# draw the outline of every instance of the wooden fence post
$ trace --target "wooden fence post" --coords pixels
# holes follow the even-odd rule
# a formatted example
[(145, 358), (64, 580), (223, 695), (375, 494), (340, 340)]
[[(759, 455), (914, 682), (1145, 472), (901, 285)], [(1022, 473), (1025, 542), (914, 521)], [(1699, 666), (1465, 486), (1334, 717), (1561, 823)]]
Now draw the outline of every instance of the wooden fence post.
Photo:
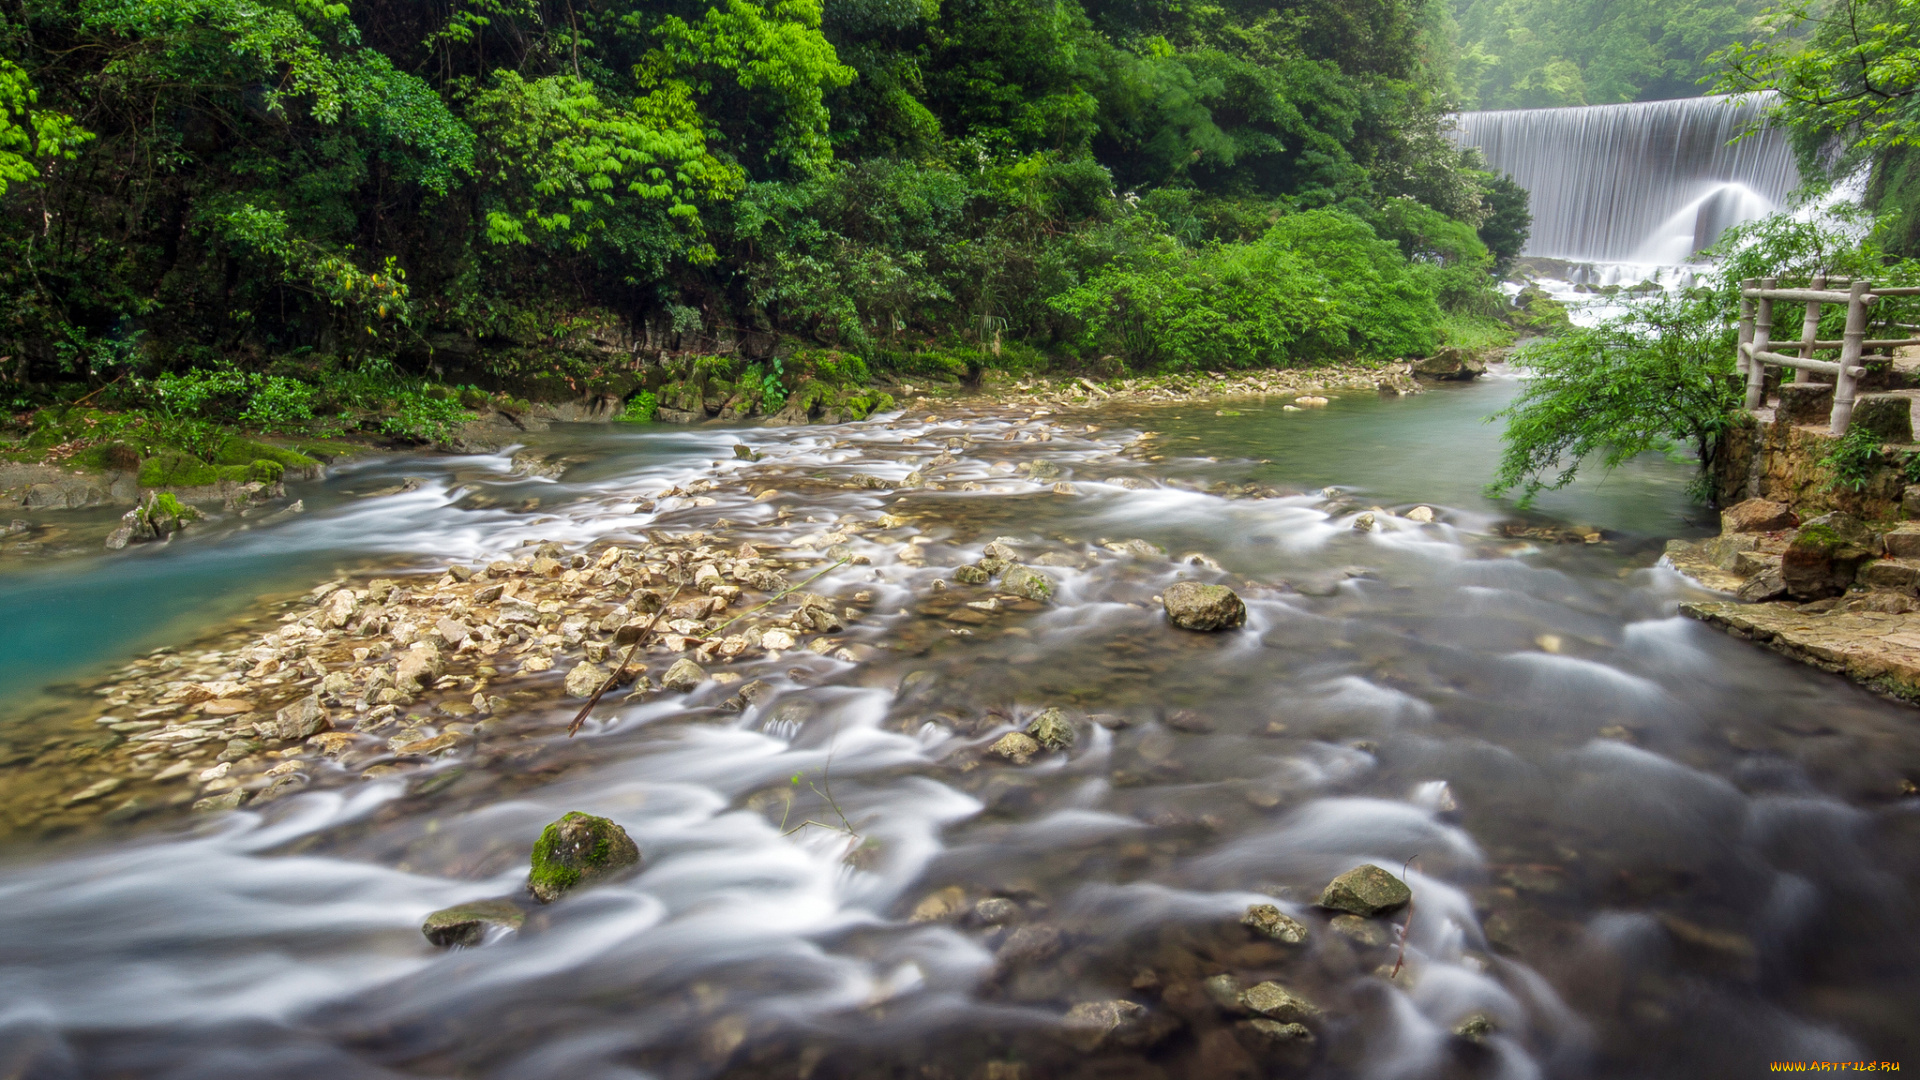
[[(1753, 348), (1754, 352), (1766, 351), (1770, 347), (1773, 318), (1773, 301), (1763, 296), (1757, 301)], [(1756, 357), (1750, 365), (1745, 406), (1748, 411), (1760, 409), (1765, 403), (1764, 387), (1765, 367)], [(1777, 278), (1762, 278), (1758, 286), (1764, 290), (1773, 290), (1777, 285)]]
[[(1818, 331), (1823, 304), (1818, 301), (1808, 301), (1805, 307), (1802, 340), (1798, 353), (1802, 359), (1812, 359), (1814, 354), (1814, 343), (1818, 338)], [(1813, 372), (1806, 369), (1798, 369), (1794, 381), (1798, 383), (1811, 383), (1815, 381)], [(1813, 290), (1824, 290), (1827, 286), (1827, 277), (1819, 276), (1811, 279), (1809, 287)]]
[(1751, 346), (1754, 335), (1754, 304), (1752, 299), (1745, 296), (1743, 291), (1757, 288), (1759, 279), (1743, 279), (1740, 284), (1744, 294), (1740, 298), (1738, 341), (1736, 352), (1736, 370), (1744, 383), (1749, 370), (1749, 360), (1744, 349), (1739, 346)]
[(1869, 282), (1855, 281), (1851, 286), (1831, 416), (1830, 433), (1836, 436), (1844, 435), (1848, 428), (1855, 401), (1855, 383), (1852, 370), (1861, 360), (1867, 320), (1868, 294), (1872, 288)]

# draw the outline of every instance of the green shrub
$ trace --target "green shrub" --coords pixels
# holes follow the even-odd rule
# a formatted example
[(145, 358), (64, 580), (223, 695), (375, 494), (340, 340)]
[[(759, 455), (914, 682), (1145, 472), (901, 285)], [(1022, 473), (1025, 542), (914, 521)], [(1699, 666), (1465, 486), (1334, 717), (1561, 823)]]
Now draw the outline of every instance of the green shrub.
[(1834, 442), (1827, 454), (1820, 459), (1820, 464), (1828, 469), (1831, 474), (1826, 486), (1829, 491), (1844, 490), (1858, 493), (1870, 485), (1880, 463), (1880, 439), (1874, 432), (1862, 426), (1852, 426), (1846, 433)]
[(642, 390), (627, 401), (624, 410), (617, 419), (622, 422), (639, 423), (651, 422), (655, 417), (655, 413), (658, 407), (658, 399), (654, 393)]
[(458, 402), (416, 393), (408, 393), (400, 397), (393, 413), (381, 421), (380, 430), (388, 436), (416, 443), (437, 443), (449, 438), (455, 426), (473, 418), (473, 414), (460, 408)]
[(1171, 370), (1242, 367), (1354, 358), (1379, 360), (1430, 353), (1441, 314), (1433, 295), (1392, 244), (1379, 238), (1363, 220), (1341, 211), (1323, 210), (1285, 216), (1256, 242), (1215, 244), (1191, 251), (1164, 237), (1128, 254), (1052, 300), (1055, 307), (1083, 324), (1082, 345), (1092, 351), (1121, 353), (1135, 366)]

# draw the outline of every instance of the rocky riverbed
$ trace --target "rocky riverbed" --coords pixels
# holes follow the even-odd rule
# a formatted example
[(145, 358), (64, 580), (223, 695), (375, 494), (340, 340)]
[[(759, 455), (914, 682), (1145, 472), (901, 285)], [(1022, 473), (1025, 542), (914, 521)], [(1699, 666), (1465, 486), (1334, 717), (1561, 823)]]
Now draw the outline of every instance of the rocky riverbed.
[[(319, 548), (305, 579), (74, 676), (5, 727), (8, 846), (0, 994), (36, 1010), (7, 1033), (31, 1064), (203, 1073), (250, 1053), (262, 1075), (530, 1075), (1062, 1077), (1669, 1075), (1726, 1072), (1749, 1061), (1897, 1050), (1916, 991), (1898, 964), (1920, 851), (1900, 782), (1920, 761), (1908, 713), (1673, 615), (1701, 594), (1653, 563), (1659, 543), (1619, 515), (1516, 520), (1478, 499), (1469, 442), (1494, 388), (1088, 412), (1006, 407), (806, 429), (563, 430), (513, 453), (358, 465), (325, 483), (379, 497), (326, 501), (277, 527), (201, 538), (239, 574), (278, 549)], [(157, 584), (198, 550), (178, 540), (137, 562)], [(597, 873), (598, 824), (617, 826), (634, 859)], [(1633, 513), (1665, 497), (1664, 477), (1622, 472)], [(1457, 407), (1461, 435), (1439, 443), (1420, 417)], [(1383, 449), (1388, 436), (1450, 449), (1433, 462)], [(551, 860), (563, 849), (586, 880), (555, 888)], [(1370, 491), (1328, 485), (1320, 469), (1368, 476)], [(1819, 974), (1768, 981), (1813, 954)], [(1298, 456), (1349, 430), (1318, 464)]]

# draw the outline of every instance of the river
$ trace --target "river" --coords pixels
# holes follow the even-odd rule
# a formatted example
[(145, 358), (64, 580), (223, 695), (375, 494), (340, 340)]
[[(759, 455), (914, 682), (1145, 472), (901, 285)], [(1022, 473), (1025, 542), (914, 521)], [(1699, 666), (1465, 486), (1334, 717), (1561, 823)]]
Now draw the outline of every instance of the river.
[[(215, 525), (157, 550), (23, 569), (0, 579), (0, 738), (19, 744), (76, 721), (88, 682), (156, 646), (181, 644), (337, 575), (493, 559), (535, 540), (575, 545), (732, 523), (733, 535), (805, 545), (846, 521), (901, 515), (904, 529), (847, 541), (869, 564), (843, 566), (814, 589), (869, 598), (848, 660), (802, 652), (735, 665), (778, 690), (773, 700), (728, 713), (714, 685), (613, 707), (568, 742), (565, 700), (534, 701), (489, 755), (369, 779), (340, 773), (258, 812), (102, 820), (16, 814), (0, 876), (0, 1077), (989, 1077), (1693, 1077), (1751, 1075), (1774, 1061), (1893, 1059), (1914, 1048), (1920, 1005), (1920, 799), (1920, 729), (1911, 710), (1676, 616), (1689, 585), (1654, 564), (1664, 538), (1711, 532), (1685, 497), (1686, 466), (1649, 459), (1546, 497), (1526, 521), (1480, 493), (1499, 450), (1493, 413), (1518, 385), (1500, 378), (1411, 397), (1337, 396), (1327, 408), (1285, 412), (1280, 402), (883, 421), (837, 428), (572, 428), (541, 444), (570, 463), (560, 479), (510, 475), (507, 456), (369, 458), (299, 490), (305, 514)], [(444, 953), (420, 937), (421, 918), (444, 905), (514, 892), (540, 826), (575, 808), (617, 819), (645, 853), (642, 873), (541, 908), (520, 932)], [(1002, 536), (1058, 581), (1052, 604), (975, 618), (934, 586)], [(1311, 1045), (1269, 1046), (1202, 988), (1217, 975), (1282, 982), (1318, 1004)], [(1364, 861), (1406, 876), (1413, 913), (1337, 929), (1311, 904), (1330, 877)], [(1180, 574), (1242, 582), (1249, 625), (1221, 636), (1171, 630), (1151, 599)], [(1076, 1002), (1133, 1000), (1158, 1019), (1132, 1043), (1086, 1051), (1058, 1038), (1058, 1020)], [(1065, 710), (1080, 733), (1072, 749), (1018, 767), (981, 754), (986, 744), (1046, 706)], [(827, 482), (861, 472), (896, 482), (951, 445), (940, 491), (853, 490)], [(1311, 928), (1303, 947), (1255, 939), (1238, 920), (1255, 903), (1273, 903)], [(709, 504), (639, 500), (710, 478)], [(1019, 470), (1044, 459), (1071, 493)], [(1114, 551), (1140, 538), (1177, 558)], [(1487, 1023), (1475, 1039), (1451, 1033), (1476, 1014)]]

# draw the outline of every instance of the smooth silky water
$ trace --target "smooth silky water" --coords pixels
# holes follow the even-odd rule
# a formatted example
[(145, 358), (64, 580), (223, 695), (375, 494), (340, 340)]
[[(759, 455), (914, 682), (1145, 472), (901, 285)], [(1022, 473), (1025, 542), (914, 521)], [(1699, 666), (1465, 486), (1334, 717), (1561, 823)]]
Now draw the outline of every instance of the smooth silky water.
[[(843, 567), (814, 588), (873, 601), (844, 639), (877, 648), (860, 664), (802, 652), (738, 665), (781, 693), (742, 714), (719, 711), (719, 687), (607, 707), (571, 742), (556, 690), (544, 734), (403, 778), (336, 777), (261, 811), (70, 830), (17, 830), (0, 875), (0, 1075), (42, 1077), (1213, 1077), (1245, 1067), (1196, 983), (1213, 974), (1276, 979), (1314, 999), (1327, 1016), (1311, 1059), (1259, 1070), (1329, 1077), (1748, 1076), (1772, 1061), (1898, 1059), (1915, 1045), (1920, 813), (1901, 785), (1920, 773), (1920, 727), (1912, 711), (1676, 616), (1687, 583), (1653, 564), (1661, 538), (1704, 531), (1684, 496), (1685, 466), (1649, 459), (1549, 498), (1525, 524), (1539, 537), (1598, 527), (1603, 542), (1562, 544), (1513, 535), (1510, 512), (1480, 494), (1498, 449), (1486, 422), (1517, 384), (1499, 380), (1407, 398), (1337, 397), (1329, 408), (1288, 413), (1275, 403), (800, 429), (573, 430), (556, 441), (578, 460), (560, 481), (511, 478), (506, 457), (389, 459), (360, 465), (306, 491), (308, 514), (120, 559), (20, 574), (0, 585), (10, 692), (50, 713), (59, 699), (32, 692), (249, 612), (255, 594), (301, 592), (339, 571), (488, 558), (535, 538), (577, 543), (736, 523), (731, 535), (772, 543), (815, 544), (843, 516), (906, 515), (911, 527), (851, 540), (872, 565)], [(614, 817), (646, 854), (643, 873), (542, 909), (523, 931), (447, 954), (427, 946), (417, 927), (429, 910), (517, 890), (538, 828), (572, 808)], [(1385, 978), (1400, 952), (1333, 934), (1309, 905), (1330, 876), (1366, 860), (1406, 873), (1416, 896), (1401, 978)], [(1152, 598), (1176, 577), (1216, 577), (1191, 563), (1114, 554), (1098, 544), (1137, 538), (1219, 560), (1249, 600), (1248, 628), (1216, 637), (1169, 630)], [(978, 619), (931, 584), (1005, 535), (1060, 583), (1053, 605)], [(1070, 1004), (1122, 997), (1197, 1019), (1153, 1050), (1080, 1055), (1049, 1034)], [(908, 918), (921, 899), (946, 887), (1014, 900), (1021, 925), (1053, 928), (1002, 952), (1009, 929)], [(1081, 730), (1072, 752), (1017, 769), (980, 751), (1045, 706), (1067, 709)], [(964, 435), (941, 492), (852, 491), (819, 482), (860, 472), (897, 480)], [(1257, 942), (1237, 922), (1248, 904), (1270, 900), (1314, 926), (1304, 950)], [(636, 501), (699, 478), (725, 479), (710, 505), (635, 513)], [(1014, 472), (1039, 457), (1063, 467), (1071, 496)], [(1497, 1025), (1484, 1046), (1448, 1034), (1472, 1012)], [(408, 493), (353, 500), (404, 475), (423, 481)], [(1280, 488), (1281, 497), (1223, 497), (1217, 486)], [(860, 837), (796, 821), (839, 822), (822, 784)], [(925, 567), (902, 563), (897, 548), (917, 532)], [(1419, 502), (1441, 511), (1431, 526), (1396, 517)], [(754, 503), (746, 479), (788, 494)], [(763, 451), (758, 464), (733, 458), (736, 440)], [(1376, 506), (1379, 531), (1351, 527)]]

